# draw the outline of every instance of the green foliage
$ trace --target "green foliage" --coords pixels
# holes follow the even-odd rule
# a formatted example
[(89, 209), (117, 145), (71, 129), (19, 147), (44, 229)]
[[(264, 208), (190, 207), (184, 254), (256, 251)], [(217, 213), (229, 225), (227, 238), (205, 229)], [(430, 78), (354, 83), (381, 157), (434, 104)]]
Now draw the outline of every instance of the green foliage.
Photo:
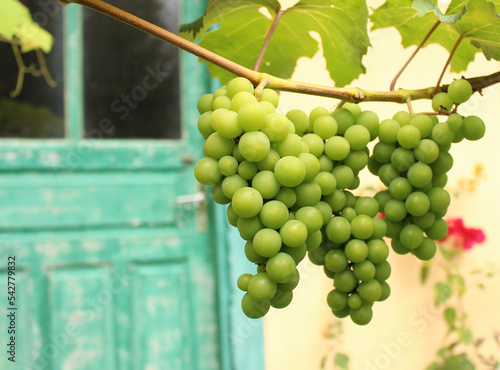
[[(260, 71), (284, 78), (290, 78), (300, 57), (313, 57), (320, 46), (310, 32), (315, 32), (321, 37), (323, 53), (327, 62), (327, 69), (338, 87), (349, 83), (366, 70), (361, 62), (362, 56), (366, 54), (369, 43), (367, 32), (368, 11), (364, 0), (343, 1), (339, 0), (302, 0), (283, 13), (266, 51)], [(259, 0), (255, 1), (243, 0), (211, 0), (203, 17), (193, 23), (181, 26), (181, 36), (193, 41), (200, 35), (200, 45), (242, 65), (252, 69), (268, 32), (280, 9), (278, 1)], [(208, 67), (212, 76), (219, 78), (223, 84), (235, 76), (209, 63)]]
[(341, 369), (344, 370), (348, 370), (349, 368), (349, 357), (345, 354), (341, 353), (337, 353), (334, 358), (334, 362), (335, 368)]
[(500, 30), (500, 18), (497, 13), (500, 8), (500, 0), (495, 0), (494, 3), (486, 0), (452, 1), (444, 15), (433, 2), (421, 0), (412, 2), (408, 0), (387, 0), (385, 4), (375, 10), (370, 19), (374, 24), (372, 30), (389, 27), (395, 27), (401, 35), (403, 47), (407, 47), (419, 44), (437, 21), (442, 22), (429, 38), (426, 44), (439, 44), (451, 52), (457, 41), (462, 39), (450, 63), (452, 72), (460, 72), (466, 70), (469, 63), (473, 61), (476, 53), (482, 51), (486, 58), (500, 60), (500, 45), (497, 40)]
[(14, 42), (19, 44), (23, 53), (40, 48), (44, 53), (49, 53), (53, 44), (53, 36), (34, 22), (27, 7), (17, 0), (2, 0), (0, 3), (0, 37), (9, 42)]

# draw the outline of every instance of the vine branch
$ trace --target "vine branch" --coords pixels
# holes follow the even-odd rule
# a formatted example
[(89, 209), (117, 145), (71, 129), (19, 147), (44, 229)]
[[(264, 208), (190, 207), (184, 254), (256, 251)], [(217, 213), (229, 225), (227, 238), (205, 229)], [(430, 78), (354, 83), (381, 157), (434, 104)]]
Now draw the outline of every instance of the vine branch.
[(454, 45), (446, 62), (439, 77), (435, 87), (435, 94), (437, 94), (440, 90), (440, 85), (443, 77), (449, 64), (451, 63), (451, 60), (455, 53), (462, 40), (463, 40), (463, 36), (461, 35), (458, 39)]
[[(257, 72), (232, 61), (151, 23), (100, 0), (58, 0), (64, 5), (75, 3), (84, 6), (102, 13), (170, 43), (177, 47), (220, 67), (236, 75), (247, 78), (256, 86), (264, 79), (268, 80), (267, 87), (278, 90), (305, 94), (335, 98), (349, 102), (374, 101), (404, 103), (408, 100), (430, 99), (434, 94), (434, 86), (426, 88), (411, 90), (399, 89), (395, 91), (378, 91), (366, 90), (355, 87), (340, 88), (292, 81)], [(479, 91), (483, 88), (500, 82), (500, 72), (491, 75), (468, 79), (475, 91)], [(448, 86), (442, 86), (441, 90), (445, 91)]]

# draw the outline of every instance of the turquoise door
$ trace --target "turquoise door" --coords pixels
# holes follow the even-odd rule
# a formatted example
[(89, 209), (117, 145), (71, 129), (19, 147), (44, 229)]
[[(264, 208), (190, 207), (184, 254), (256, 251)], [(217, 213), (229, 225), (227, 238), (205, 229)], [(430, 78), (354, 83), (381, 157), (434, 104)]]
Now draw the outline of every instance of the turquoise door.
[[(196, 100), (210, 89), (210, 81), (203, 65), (194, 58), (120, 23), (73, 5), (62, 8), (56, 1), (27, 1), (34, 19), (55, 36), (52, 53), (47, 56), (47, 66), (58, 86), (50, 89), (41, 78), (25, 76), (23, 89), (17, 98), (7, 97), (16, 82), (18, 68), (9, 44), (2, 44), (0, 69), (6, 77), (0, 84), (0, 299), (0, 369), (160, 369), (262, 369), (261, 326), (244, 321), (231, 298), (228, 277), (233, 274), (228, 265), (224, 211), (206, 200), (193, 175), (193, 166), (201, 152), (201, 136), (196, 134), (197, 119)], [(152, 2), (114, 1), (120, 6), (174, 31), (180, 19), (193, 20), (203, 12), (203, 1), (175, 2)], [(245, 364), (237, 366), (235, 358), (247, 359)]]

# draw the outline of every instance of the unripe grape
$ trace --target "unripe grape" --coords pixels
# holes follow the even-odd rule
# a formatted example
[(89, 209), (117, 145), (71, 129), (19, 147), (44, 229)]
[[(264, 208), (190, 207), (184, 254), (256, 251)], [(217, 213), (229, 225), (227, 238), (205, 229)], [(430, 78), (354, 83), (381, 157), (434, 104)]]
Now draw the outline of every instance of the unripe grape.
[(470, 99), (473, 92), (472, 87), (468, 81), (464, 79), (457, 79), (452, 82), (448, 87), (448, 94), (453, 102), (457, 104), (463, 103)]

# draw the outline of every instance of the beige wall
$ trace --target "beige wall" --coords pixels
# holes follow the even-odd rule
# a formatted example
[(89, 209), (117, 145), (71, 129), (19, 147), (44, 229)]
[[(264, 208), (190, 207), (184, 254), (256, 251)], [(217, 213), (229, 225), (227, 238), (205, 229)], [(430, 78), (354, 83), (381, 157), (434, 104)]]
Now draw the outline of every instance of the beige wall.
[[(345, 331), (342, 344), (335, 344), (335, 348), (349, 354), (353, 370), (384, 369), (420, 370), (430, 363), (445, 333), (441, 311), (436, 311), (433, 306), (432, 281), (423, 287), (418, 280), (422, 263), (412, 256), (399, 256), (392, 254), (390, 258), (393, 271), (389, 282), (393, 291), (389, 300), (374, 304), (374, 318), (368, 326), (358, 327), (347, 318), (343, 320)], [(486, 290), (482, 291), (470, 286), (465, 302), (476, 335), (491, 335), (493, 328), (500, 330), (500, 251), (500, 223), (497, 215), (500, 208), (500, 198), (498, 191), (500, 184), (499, 160), (500, 156), (500, 84), (485, 90), (482, 99), (477, 93), (462, 109), (463, 114), (477, 114), (485, 120), (487, 127), (486, 137), (477, 142), (461, 142), (452, 148), (455, 164), (449, 175), (449, 190), (462, 178), (470, 177), (476, 163), (483, 163), (488, 180), (481, 182), (476, 192), (453, 199), (448, 215), (463, 217), (467, 225), (484, 228), (487, 238), (487, 242), (464, 255), (460, 264), (465, 271), (487, 266), (496, 269), (498, 277), (486, 282)], [(329, 356), (327, 369), (331, 369), (332, 343), (325, 338), (325, 332), (329, 324), (336, 321), (326, 303), (326, 295), (331, 288), (331, 281), (324, 276), (322, 269), (309, 263), (306, 258), (299, 267), (302, 279), (294, 294), (294, 300), (287, 309), (270, 311), (264, 320), (265, 334), (266, 370), (319, 370), (322, 356)], [(378, 30), (372, 36), (372, 48), (364, 61), (368, 72), (351, 85), (376, 90), (387, 90), (393, 76), (414, 49), (404, 50), (399, 44), (400, 38), (396, 30)], [(439, 46), (429, 46), (421, 52), (400, 79), (398, 87), (418, 88), (434, 85), (447, 56)], [(293, 76), (294, 80), (331, 85), (322, 56), (301, 60)], [(333, 107), (336, 100), (288, 93), (282, 93), (281, 111), (298, 108), (308, 112), (315, 106)], [(381, 119), (388, 118), (406, 106), (390, 103), (364, 103), (361, 108), (374, 110)], [(464, 75), (468, 77), (486, 74), (499, 70), (500, 63), (488, 62), (478, 55), (476, 62)], [(365, 173), (361, 184), (379, 184), (371, 174)], [(429, 102), (418, 102), (414, 105), (415, 111), (430, 110)], [(443, 83), (448, 83), (460, 75), (447, 74)], [(435, 282), (440, 276), (434, 272), (430, 277)], [(498, 348), (490, 347), (491, 353), (498, 353)]]

